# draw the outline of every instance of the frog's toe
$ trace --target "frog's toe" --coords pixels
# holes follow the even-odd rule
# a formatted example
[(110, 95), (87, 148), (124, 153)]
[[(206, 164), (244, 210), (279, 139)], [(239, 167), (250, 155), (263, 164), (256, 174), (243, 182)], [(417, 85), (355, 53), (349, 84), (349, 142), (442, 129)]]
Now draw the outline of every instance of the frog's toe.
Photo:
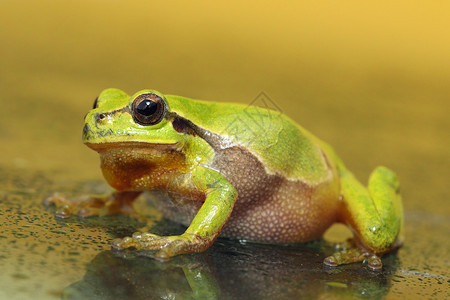
[(371, 254), (367, 252), (357, 248), (346, 250), (338, 252), (324, 259), (323, 263), (329, 266), (333, 266), (333, 267), (344, 264), (348, 264), (356, 262), (361, 262), (367, 259), (369, 267), (373, 269), (378, 269), (382, 266), (380, 258), (374, 254)]
[(155, 257), (158, 260), (162, 261), (166, 261), (170, 259), (170, 257), (186, 252), (182, 251), (188, 247), (188, 243), (186, 240), (180, 239), (174, 239), (169, 242), (163, 246), (162, 246), (160, 250), (156, 252)]
[(144, 250), (157, 250), (154, 256), (157, 260), (166, 261), (171, 257), (184, 253), (199, 252), (206, 250), (211, 245), (212, 241), (199, 238), (198, 236), (191, 234), (184, 234), (180, 236), (160, 236), (150, 233), (145, 233), (137, 232), (131, 237), (127, 237), (122, 239), (118, 239), (112, 242), (112, 247), (120, 250), (132, 247)]
[(323, 262), (326, 265), (334, 267), (339, 265), (337, 264), (339, 264), (337, 259), (336, 259), (334, 255), (328, 257), (326, 257)]
[(137, 240), (144, 241), (148, 242), (154, 240), (161, 237), (158, 237), (160, 236), (151, 233), (145, 232), (135, 232), (132, 236), (133, 239)]
[(55, 216), (59, 218), (67, 218), (71, 216), (73, 212), (73, 208), (69, 205), (64, 205), (64, 206), (55, 211)]
[(136, 247), (136, 240), (130, 237), (126, 237), (122, 239), (116, 239), (112, 242), (111, 246), (116, 249), (122, 250), (128, 248), (132, 247)]
[(48, 207), (52, 206), (56, 207), (55, 216), (61, 218), (66, 218), (70, 217), (73, 213), (75, 209), (74, 203), (63, 196), (59, 194), (55, 194), (53, 195), (48, 197), (43, 200), (43, 204)]
[(368, 265), (369, 267), (374, 270), (378, 270), (382, 268), (382, 263), (381, 258), (376, 255), (372, 255), (367, 259)]
[(57, 208), (63, 206), (67, 205), (71, 202), (68, 199), (61, 195), (57, 193), (45, 198), (42, 202), (44, 205), (48, 207), (53, 205), (57, 207)]
[(169, 243), (169, 237), (163, 237), (150, 233), (146, 233), (136, 232), (130, 237), (126, 237), (122, 239), (117, 239), (112, 242), (112, 247), (116, 249), (124, 249), (132, 247), (138, 249), (159, 250), (165, 245)]

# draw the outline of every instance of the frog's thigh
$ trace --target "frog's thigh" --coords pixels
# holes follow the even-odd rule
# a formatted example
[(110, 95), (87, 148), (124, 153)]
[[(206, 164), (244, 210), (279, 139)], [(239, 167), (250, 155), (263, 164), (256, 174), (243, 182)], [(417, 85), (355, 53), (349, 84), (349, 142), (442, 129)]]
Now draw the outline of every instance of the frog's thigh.
[(353, 227), (364, 247), (373, 253), (382, 253), (388, 251), (393, 248), (401, 233), (403, 219), (402, 204), (399, 192), (399, 183), (396, 174), (392, 171), (384, 167), (378, 167), (372, 173), (369, 179), (368, 189), (356, 180), (351, 173), (344, 173), (341, 178), (342, 190), (345, 205), (344, 218), (347, 223)]

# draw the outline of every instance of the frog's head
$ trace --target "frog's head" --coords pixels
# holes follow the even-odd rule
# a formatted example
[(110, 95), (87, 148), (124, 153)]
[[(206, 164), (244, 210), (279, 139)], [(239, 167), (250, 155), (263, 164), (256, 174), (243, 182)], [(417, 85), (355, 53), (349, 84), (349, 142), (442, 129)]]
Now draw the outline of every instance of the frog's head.
[(172, 125), (170, 109), (167, 101), (163, 94), (152, 90), (144, 90), (137, 93), (130, 97), (122, 91), (117, 89), (105, 89), (98, 97), (95, 101), (93, 109), (89, 111), (85, 118), (85, 125), (83, 131), (83, 142), (90, 147), (97, 151), (117, 145), (167, 145), (176, 147), (182, 141), (183, 135), (176, 131)]

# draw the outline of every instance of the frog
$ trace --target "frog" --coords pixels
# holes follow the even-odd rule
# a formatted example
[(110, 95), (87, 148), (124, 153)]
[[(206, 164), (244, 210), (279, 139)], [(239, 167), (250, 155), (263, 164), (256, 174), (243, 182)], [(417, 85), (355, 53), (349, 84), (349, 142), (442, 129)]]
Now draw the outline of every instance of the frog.
[(116, 250), (132, 249), (153, 250), (155, 259), (165, 261), (176, 255), (206, 251), (219, 236), (243, 241), (276, 244), (295, 244), (319, 239), (332, 224), (341, 223), (349, 227), (354, 237), (333, 254), (323, 259), (323, 263), (331, 267), (356, 262), (365, 262), (373, 270), (382, 268), (381, 256), (401, 247), (403, 240), (403, 210), (398, 178), (395, 172), (383, 166), (376, 167), (370, 175), (367, 186), (363, 185), (345, 166), (332, 147), (279, 111), (264, 107), (227, 102), (213, 102), (166, 94), (149, 89), (139, 91), (131, 96), (119, 89), (111, 88), (102, 91), (85, 117), (82, 138), (85, 145), (99, 153), (103, 177), (114, 190), (106, 195), (86, 196), (74, 201), (54, 196), (47, 201), (63, 207), (57, 214), (62, 218), (75, 214), (83, 217), (122, 214), (137, 218), (141, 217), (132, 204), (144, 192), (149, 194), (154, 206), (168, 219), (184, 225), (187, 229), (180, 235), (161, 236), (145, 231), (114, 240), (111, 245)]

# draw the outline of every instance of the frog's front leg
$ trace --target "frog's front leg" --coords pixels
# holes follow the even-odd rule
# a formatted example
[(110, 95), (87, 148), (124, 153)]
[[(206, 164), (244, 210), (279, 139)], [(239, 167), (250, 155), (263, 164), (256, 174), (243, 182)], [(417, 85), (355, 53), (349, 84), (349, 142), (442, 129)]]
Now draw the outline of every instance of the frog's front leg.
[(66, 218), (73, 214), (83, 217), (96, 216), (102, 216), (116, 214), (121, 214), (133, 217), (143, 222), (144, 218), (135, 211), (132, 205), (133, 201), (142, 193), (137, 191), (116, 191), (105, 195), (93, 195), (83, 196), (73, 200), (57, 195), (50, 196), (44, 200), (44, 205), (49, 205), (54, 204), (57, 209), (55, 215), (62, 218)]
[(341, 191), (344, 202), (343, 221), (347, 223), (354, 231), (356, 236), (355, 242), (356, 242), (355, 248), (339, 252), (325, 259), (324, 263), (331, 266), (366, 260), (372, 269), (378, 269), (383, 267), (379, 256), (401, 245), (402, 241), (403, 213), (401, 198), (399, 192), (399, 183), (396, 174), (392, 171), (384, 167), (379, 167), (374, 170), (369, 179), (368, 189), (361, 184), (352, 174), (345, 169), (340, 170), (341, 182)]
[(197, 167), (192, 173), (190, 182), (185, 184), (191, 184), (197, 189), (201, 190), (206, 195), (206, 199), (188, 228), (181, 236), (159, 236), (149, 233), (136, 233), (131, 237), (115, 240), (112, 245), (114, 248), (121, 249), (132, 247), (139, 249), (144, 249), (159, 250), (156, 254), (156, 258), (162, 260), (166, 260), (172, 256), (178, 255), (184, 253), (201, 252), (209, 248), (220, 233), (231, 213), (237, 196), (237, 191), (224, 176), (217, 172), (204, 167)]

